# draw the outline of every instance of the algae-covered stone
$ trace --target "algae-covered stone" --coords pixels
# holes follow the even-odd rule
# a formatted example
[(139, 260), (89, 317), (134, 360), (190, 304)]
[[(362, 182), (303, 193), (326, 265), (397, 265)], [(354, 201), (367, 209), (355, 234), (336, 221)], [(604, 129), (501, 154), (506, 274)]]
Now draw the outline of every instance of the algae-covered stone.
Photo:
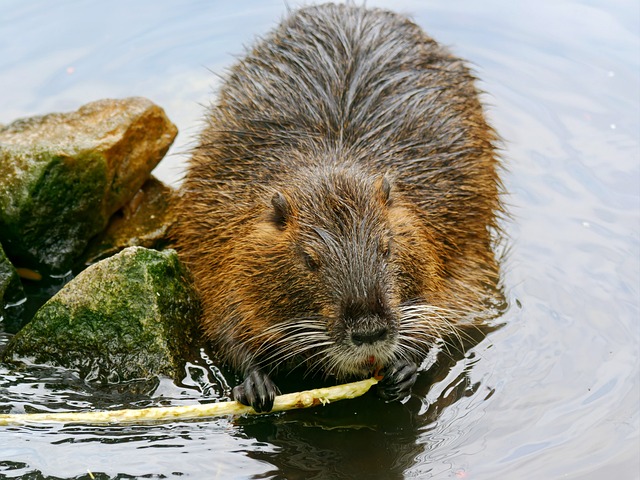
[(177, 195), (174, 190), (152, 176), (126, 205), (111, 218), (106, 229), (91, 241), (83, 257), (86, 264), (90, 264), (114, 254), (123, 249), (130, 246), (139, 246), (158, 249), (166, 245), (168, 241), (168, 231), (174, 221), (175, 212), (173, 208)]
[[(18, 304), (25, 298), (25, 295), (17, 271), (6, 256), (1, 244), (0, 247), (0, 323), (4, 323), (4, 330), (13, 332), (17, 330), (21, 311)], [(3, 329), (0, 325), (0, 331)]]
[(144, 98), (130, 98), (121, 100), (102, 100), (88, 104), (71, 113), (58, 113), (18, 120), (0, 129), (0, 239), (8, 256), (26, 266), (43, 267), (56, 271), (67, 269), (82, 252), (90, 239), (105, 227), (110, 216), (124, 205), (140, 188), (171, 145), (177, 133), (176, 127), (170, 122), (161, 108)]
[(47, 363), (80, 370), (81, 377), (110, 382), (144, 378), (156, 375), (179, 376), (182, 361), (195, 335), (199, 304), (187, 273), (172, 249), (160, 252), (139, 247), (130, 247), (116, 255), (87, 268), (46, 303), (35, 316), (11, 341), (4, 354), (6, 361), (26, 356), (37, 363)]
[(4, 302), (11, 301), (20, 296), (24, 296), (17, 271), (6, 256), (0, 243), (0, 304), (4, 305)]

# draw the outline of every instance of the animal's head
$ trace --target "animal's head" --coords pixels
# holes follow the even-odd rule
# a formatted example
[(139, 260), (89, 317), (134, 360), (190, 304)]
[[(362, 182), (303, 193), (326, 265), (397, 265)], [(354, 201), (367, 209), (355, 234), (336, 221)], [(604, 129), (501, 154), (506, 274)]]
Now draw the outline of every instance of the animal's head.
[(242, 250), (237, 267), (242, 263), (242, 277), (236, 284), (239, 289), (237, 309), (240, 315), (255, 322), (246, 332), (245, 340), (255, 347), (255, 361), (268, 367), (291, 361), (305, 361), (309, 368), (341, 377), (364, 374), (401, 356), (414, 358), (428, 350), (436, 336), (424, 321), (421, 326), (404, 320), (406, 310), (426, 301), (425, 292), (437, 289), (439, 262), (436, 248), (422, 222), (394, 190), (392, 180), (384, 175), (368, 175), (355, 168), (325, 168), (302, 174), (289, 185), (280, 185), (270, 192), (259, 220), (242, 241)]

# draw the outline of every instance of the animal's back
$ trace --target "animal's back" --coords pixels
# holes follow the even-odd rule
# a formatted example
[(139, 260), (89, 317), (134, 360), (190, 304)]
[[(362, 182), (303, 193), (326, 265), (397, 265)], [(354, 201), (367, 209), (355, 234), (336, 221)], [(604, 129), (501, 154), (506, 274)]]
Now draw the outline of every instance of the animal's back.
[[(366, 165), (372, 173), (387, 173), (394, 177), (408, 196), (430, 216), (444, 236), (465, 234), (458, 227), (476, 217), (478, 228), (469, 233), (476, 236), (488, 226), (493, 227), (494, 212), (499, 210), (497, 173), (493, 145), (496, 136), (485, 121), (473, 77), (463, 62), (437, 43), (406, 18), (387, 11), (331, 4), (299, 10), (254, 47), (230, 72), (219, 94), (218, 104), (211, 110), (200, 148), (204, 156), (194, 155), (192, 178), (206, 176), (208, 184), (230, 196), (259, 199), (260, 186), (272, 184), (307, 162), (349, 163), (354, 162)], [(220, 206), (221, 221), (236, 214), (225, 200)]]

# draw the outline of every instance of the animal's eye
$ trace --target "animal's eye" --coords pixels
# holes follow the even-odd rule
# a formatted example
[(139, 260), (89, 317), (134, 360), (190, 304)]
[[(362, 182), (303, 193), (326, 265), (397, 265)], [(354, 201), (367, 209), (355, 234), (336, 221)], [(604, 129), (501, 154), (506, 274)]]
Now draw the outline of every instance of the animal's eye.
[(311, 271), (317, 271), (319, 267), (319, 263), (317, 259), (311, 254), (308, 252), (303, 252), (302, 255), (305, 266)]

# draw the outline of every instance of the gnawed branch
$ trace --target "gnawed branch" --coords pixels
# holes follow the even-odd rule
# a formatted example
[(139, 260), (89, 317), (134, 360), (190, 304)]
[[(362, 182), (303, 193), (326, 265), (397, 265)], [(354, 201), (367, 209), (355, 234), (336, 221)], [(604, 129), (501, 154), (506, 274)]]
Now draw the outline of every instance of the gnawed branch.
[[(246, 406), (234, 401), (221, 402), (186, 406), (162, 407), (153, 407), (141, 409), (127, 409), (110, 411), (64, 412), (25, 414), (8, 414), (0, 415), (0, 426), (22, 425), (40, 423), (91, 424), (135, 424), (149, 422), (196, 419), (204, 419), (219, 416), (253, 414), (258, 414), (252, 407)], [(316, 406), (341, 400), (355, 398), (364, 394), (379, 381), (374, 378), (370, 378), (362, 381), (282, 395), (275, 397), (273, 409), (268, 413)]]

